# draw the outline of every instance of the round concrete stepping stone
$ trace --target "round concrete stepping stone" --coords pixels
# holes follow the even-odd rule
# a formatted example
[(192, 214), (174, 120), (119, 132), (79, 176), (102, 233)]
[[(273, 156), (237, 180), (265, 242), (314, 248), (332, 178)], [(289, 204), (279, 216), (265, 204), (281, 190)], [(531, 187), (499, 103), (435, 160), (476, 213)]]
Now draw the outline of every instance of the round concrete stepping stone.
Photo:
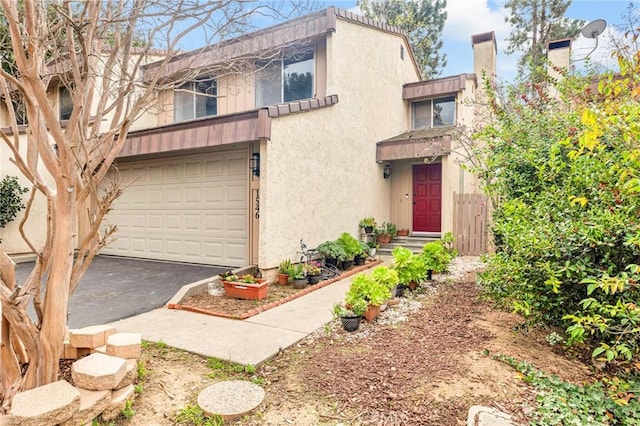
[(226, 420), (231, 420), (246, 414), (250, 412), (261, 404), (265, 395), (263, 388), (248, 381), (236, 380), (231, 381), (225, 381), (214, 384), (201, 391), (197, 399), (198, 406), (209, 416), (220, 415)]

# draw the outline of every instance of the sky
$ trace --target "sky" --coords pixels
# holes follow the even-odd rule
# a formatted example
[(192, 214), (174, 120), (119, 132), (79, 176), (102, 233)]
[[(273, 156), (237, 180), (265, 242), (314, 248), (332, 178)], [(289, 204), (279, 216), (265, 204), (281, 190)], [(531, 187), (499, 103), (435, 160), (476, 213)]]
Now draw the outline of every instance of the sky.
[[(446, 55), (448, 64), (440, 75), (445, 76), (473, 72), (473, 52), (471, 44), (471, 35), (495, 31), (498, 51), (497, 58), (497, 75), (504, 80), (513, 80), (517, 75), (518, 54), (507, 55), (503, 52), (507, 45), (506, 39), (510, 32), (510, 26), (504, 22), (509, 13), (504, 7), (505, 0), (447, 0), (448, 17), (443, 34), (443, 51)], [(590, 60), (612, 68), (614, 64), (610, 58), (610, 36), (623, 34), (617, 27), (623, 26), (622, 16), (631, 0), (574, 0), (566, 14), (568, 18), (581, 19), (589, 22), (596, 19), (603, 19), (608, 22), (605, 31), (598, 39), (598, 49), (590, 55)], [(595, 45), (595, 40), (580, 37), (572, 44), (573, 60), (584, 58)], [(357, 1), (337, 0), (324, 2), (328, 5), (333, 5), (346, 9), (354, 9)]]

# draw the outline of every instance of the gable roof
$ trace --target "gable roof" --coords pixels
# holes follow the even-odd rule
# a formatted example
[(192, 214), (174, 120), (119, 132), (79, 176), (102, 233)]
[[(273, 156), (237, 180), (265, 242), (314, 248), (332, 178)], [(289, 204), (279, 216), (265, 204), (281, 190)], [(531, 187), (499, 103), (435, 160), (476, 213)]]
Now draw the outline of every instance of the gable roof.
[(270, 27), (247, 34), (209, 46), (176, 56), (168, 62), (158, 61), (144, 66), (144, 80), (149, 82), (158, 72), (162, 78), (169, 79), (190, 70), (204, 69), (214, 64), (223, 64), (228, 61), (245, 59), (255, 61), (258, 54), (268, 55), (281, 50), (310, 43), (323, 38), (328, 34), (336, 31), (336, 23), (337, 19), (397, 35), (403, 39), (408, 49), (410, 57), (418, 75), (421, 74), (406, 33), (399, 28), (338, 8), (331, 7)]

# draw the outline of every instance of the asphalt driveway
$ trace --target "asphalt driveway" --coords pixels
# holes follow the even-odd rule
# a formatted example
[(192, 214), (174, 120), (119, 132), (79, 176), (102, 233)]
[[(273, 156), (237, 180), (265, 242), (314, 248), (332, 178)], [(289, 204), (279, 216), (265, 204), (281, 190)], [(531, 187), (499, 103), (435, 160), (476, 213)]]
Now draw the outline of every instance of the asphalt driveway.
[[(104, 324), (152, 310), (166, 304), (182, 286), (214, 276), (232, 268), (226, 267), (167, 262), (108, 256), (96, 256), (70, 300), (68, 324), (70, 328), (78, 328), (90, 325)], [(17, 265), (17, 283), (22, 284), (34, 266), (33, 261)]]

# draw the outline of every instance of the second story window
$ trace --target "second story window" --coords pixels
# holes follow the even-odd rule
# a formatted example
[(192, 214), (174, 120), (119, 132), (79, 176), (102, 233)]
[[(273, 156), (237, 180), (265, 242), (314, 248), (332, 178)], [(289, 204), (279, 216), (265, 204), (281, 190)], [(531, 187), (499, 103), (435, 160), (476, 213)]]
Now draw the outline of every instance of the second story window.
[(447, 126), (451, 126), (455, 125), (455, 119), (456, 107), (455, 96), (450, 97), (431, 99), (412, 103), (412, 129), (440, 127)]
[(178, 87), (174, 94), (174, 121), (177, 122), (202, 117), (209, 116), (217, 114), (217, 84), (215, 79), (208, 77), (188, 82)]
[(60, 113), (59, 120), (67, 120), (70, 118), (73, 108), (73, 102), (70, 91), (66, 87), (62, 86), (59, 90), (59, 115)]
[(313, 96), (314, 58), (313, 50), (289, 56), (282, 60), (275, 60), (265, 64), (258, 64), (259, 70), (256, 75), (256, 107), (310, 98)]

